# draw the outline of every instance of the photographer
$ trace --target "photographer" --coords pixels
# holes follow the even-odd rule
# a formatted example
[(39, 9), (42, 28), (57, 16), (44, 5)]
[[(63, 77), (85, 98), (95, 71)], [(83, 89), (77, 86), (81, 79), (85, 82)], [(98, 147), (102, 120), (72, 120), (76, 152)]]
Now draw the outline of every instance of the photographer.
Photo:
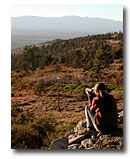
[[(94, 88), (94, 90), (88, 91), (90, 90), (86, 89), (86, 94), (87, 92), (89, 102), (89, 106), (87, 106), (85, 107), (85, 111), (87, 126), (88, 131), (90, 131), (94, 129), (99, 132), (106, 132), (114, 130), (117, 128), (117, 106), (115, 100), (113, 96), (107, 93), (106, 92), (106, 88), (104, 83), (97, 83)], [(92, 99), (93, 94), (95, 94), (95, 97)], [(93, 93), (91, 92), (94, 91)]]

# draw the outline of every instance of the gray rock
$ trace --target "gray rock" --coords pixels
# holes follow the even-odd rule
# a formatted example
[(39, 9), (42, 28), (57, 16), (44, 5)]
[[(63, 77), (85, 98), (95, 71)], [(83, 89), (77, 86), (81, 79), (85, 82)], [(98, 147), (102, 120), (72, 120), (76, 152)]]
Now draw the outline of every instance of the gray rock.
[(84, 146), (81, 144), (79, 147), (79, 149), (84, 149)]
[(69, 137), (68, 135), (68, 139), (71, 139), (77, 137), (73, 134), (72, 133)]
[(78, 130), (77, 133), (79, 135), (85, 134), (83, 135), (89, 134), (93, 134), (90, 132), (88, 132), (87, 128), (83, 128), (82, 130)]
[(90, 139), (86, 139), (81, 142), (82, 146), (85, 146), (83, 147), (88, 148), (92, 146), (93, 145), (93, 141)]
[(80, 121), (74, 129), (75, 136), (76, 136), (80, 135), (85, 134), (86, 130), (86, 121), (81, 121), (81, 123)]
[(72, 144), (78, 143), (82, 141), (84, 139), (85, 135), (81, 135), (74, 138), (70, 139), (69, 139), (68, 143), (69, 145)]
[(74, 128), (74, 133), (77, 133), (78, 131), (78, 130), (75, 126)]
[(91, 139), (94, 144), (96, 141), (96, 139), (94, 135), (93, 136), (92, 134)]
[(67, 149), (68, 147), (68, 137), (63, 137), (59, 139), (58, 139), (51, 143), (50, 148), (51, 149)]
[(86, 121), (83, 121), (79, 122), (76, 128), (79, 130), (83, 130), (81, 129), (86, 128)]
[(71, 136), (69, 135), (74, 135), (75, 134), (74, 131), (70, 130), (72, 131), (68, 131), (65, 135), (67, 137)]
[(123, 124), (123, 111), (122, 111), (118, 113), (118, 122), (122, 124)]
[(79, 149), (80, 144), (71, 144), (73, 145), (69, 145), (68, 148), (69, 149)]

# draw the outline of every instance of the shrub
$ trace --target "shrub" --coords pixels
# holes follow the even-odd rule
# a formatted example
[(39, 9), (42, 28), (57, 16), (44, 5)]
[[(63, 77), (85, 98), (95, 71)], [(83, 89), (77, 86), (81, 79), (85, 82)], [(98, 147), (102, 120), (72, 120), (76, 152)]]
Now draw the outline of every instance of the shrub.
[(16, 149), (26, 149), (39, 148), (41, 144), (41, 143), (38, 138), (38, 132), (32, 128), (28, 125), (14, 124), (13, 124), (11, 128), (11, 148)]
[(85, 85), (79, 84), (81, 85), (78, 85), (74, 91), (75, 93), (79, 93), (83, 90), (82, 89), (86, 87), (86, 85)]
[(82, 88), (81, 92), (78, 94), (77, 93), (76, 99), (77, 97), (77, 101), (83, 101), (88, 100), (88, 98), (85, 92), (85, 88)]
[(78, 86), (75, 84), (67, 84), (64, 86), (64, 90), (69, 91), (72, 95), (72, 91)]
[(78, 85), (74, 91), (75, 93), (79, 93), (83, 90), (81, 89), (90, 88), (94, 87), (95, 84), (94, 83), (90, 83), (88, 84), (84, 84)]
[(106, 84), (106, 88), (109, 89), (115, 90), (116, 91), (123, 90), (123, 87), (119, 85), (111, 84)]
[[(54, 131), (55, 133), (54, 122), (51, 118), (45, 117), (40, 118), (36, 119), (27, 118), (26, 114), (23, 118), (23, 116), (22, 114), (19, 118), (18, 116), (16, 122), (15, 119), (13, 120), (11, 130), (11, 147), (14, 149), (39, 149), (43, 148), (45, 149), (49, 147), (49, 146), (53, 139), (54, 141), (55, 136)], [(24, 122), (21, 122), (22, 121)]]
[(56, 64), (54, 69), (56, 73), (57, 72), (60, 72), (62, 69), (60, 65)]
[(56, 132), (55, 132), (58, 138), (59, 137), (65, 135), (65, 133), (71, 130), (73, 130), (73, 129), (77, 124), (77, 122), (75, 121), (69, 121), (71, 122), (66, 122), (58, 124), (56, 127)]
[(46, 88), (46, 91), (57, 91), (57, 84), (54, 84)]
[(42, 95), (40, 94), (44, 91), (45, 87), (45, 83), (43, 79), (42, 79), (37, 83), (36, 84), (34, 88), (34, 93), (38, 95)]
[(55, 71), (54, 68), (49, 68), (48, 67), (47, 72), (54, 72)]

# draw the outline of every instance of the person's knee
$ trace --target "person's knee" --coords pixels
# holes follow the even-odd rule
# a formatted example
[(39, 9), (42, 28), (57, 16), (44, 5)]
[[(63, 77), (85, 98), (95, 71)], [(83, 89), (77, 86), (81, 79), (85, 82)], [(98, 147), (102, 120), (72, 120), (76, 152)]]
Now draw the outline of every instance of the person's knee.
[(86, 109), (89, 109), (89, 106), (87, 104)]
[(89, 110), (89, 106), (88, 105), (85, 107), (85, 111), (88, 110)]

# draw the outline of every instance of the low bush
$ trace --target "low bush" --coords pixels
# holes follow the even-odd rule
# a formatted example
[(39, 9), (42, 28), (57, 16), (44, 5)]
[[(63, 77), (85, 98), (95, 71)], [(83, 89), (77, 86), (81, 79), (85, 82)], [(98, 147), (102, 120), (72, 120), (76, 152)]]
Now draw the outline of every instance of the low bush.
[(62, 70), (61, 66), (57, 64), (56, 64), (54, 68), (55, 72), (61, 72)]
[(72, 95), (72, 92), (75, 88), (76, 90), (77, 84), (67, 84), (62, 88), (66, 91), (69, 91)]
[(78, 85), (74, 91), (76, 93), (81, 93), (82, 89), (89, 88), (95, 87), (93, 86), (96, 84), (92, 83), (88, 83), (90, 84), (82, 84)]
[(42, 79), (36, 83), (34, 89), (34, 94), (41, 95), (41, 94), (44, 90), (46, 86), (45, 83), (44, 79)]
[(46, 88), (46, 91), (57, 91), (57, 84), (53, 84), (55, 85), (52, 85)]
[(27, 114), (21, 113), (20, 112), (16, 118), (12, 118), (11, 135), (11, 148), (14, 149), (47, 149), (52, 141), (55, 139), (55, 133), (54, 120), (53, 120), (50, 118), (45, 116), (41, 118), (35, 119), (31, 118), (31, 115), (30, 118)]
[(82, 88), (81, 92), (76, 95), (77, 102), (78, 101), (84, 101), (88, 100), (88, 98), (85, 92), (85, 88)]
[(123, 87), (119, 85), (111, 84), (106, 84), (106, 88), (111, 89), (116, 91), (123, 90)]
[(66, 133), (67, 132), (71, 130), (73, 130), (73, 129), (77, 124), (77, 122), (75, 121), (69, 121), (71, 122), (66, 122), (58, 124), (56, 127), (56, 131), (55, 132), (58, 138), (59, 137), (65, 135)]

